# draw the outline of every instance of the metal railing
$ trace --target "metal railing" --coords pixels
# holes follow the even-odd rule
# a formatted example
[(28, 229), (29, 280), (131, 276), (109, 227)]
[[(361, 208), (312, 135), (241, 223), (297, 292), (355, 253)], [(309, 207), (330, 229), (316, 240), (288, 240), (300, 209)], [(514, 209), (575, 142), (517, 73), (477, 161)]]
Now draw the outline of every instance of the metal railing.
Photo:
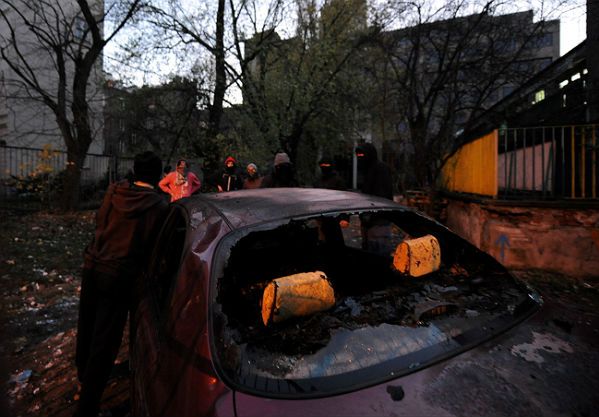
[[(62, 176), (67, 164), (67, 155), (65, 151), (54, 150), (48, 147), (42, 148), (32, 148), (8, 146), (1, 146), (0, 151), (0, 205), (4, 207), (37, 210), (54, 208), (58, 192), (62, 186)], [(87, 154), (84, 163), (81, 174), (80, 201), (85, 204), (95, 199), (104, 191), (108, 183), (124, 177), (133, 167), (133, 158), (124, 158), (107, 155)]]
[(591, 124), (589, 125), (575, 125), (540, 127), (508, 128), (499, 129), (497, 170), (498, 180), (498, 197), (507, 199), (516, 198), (545, 199), (597, 199), (599, 195), (599, 160), (598, 156), (599, 144), (599, 125)]

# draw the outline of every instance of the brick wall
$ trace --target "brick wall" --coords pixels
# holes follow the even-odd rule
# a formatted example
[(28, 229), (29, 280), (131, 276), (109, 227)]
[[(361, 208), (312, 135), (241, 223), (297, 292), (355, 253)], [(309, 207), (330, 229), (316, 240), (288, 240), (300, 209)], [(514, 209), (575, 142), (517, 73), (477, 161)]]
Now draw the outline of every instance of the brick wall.
[(490, 201), (475, 202), (449, 199), (447, 207), (447, 226), (480, 248), (493, 256), (510, 269), (527, 269), (531, 268), (547, 270), (580, 277), (599, 276), (599, 209), (595, 208), (541, 207), (509, 205)]

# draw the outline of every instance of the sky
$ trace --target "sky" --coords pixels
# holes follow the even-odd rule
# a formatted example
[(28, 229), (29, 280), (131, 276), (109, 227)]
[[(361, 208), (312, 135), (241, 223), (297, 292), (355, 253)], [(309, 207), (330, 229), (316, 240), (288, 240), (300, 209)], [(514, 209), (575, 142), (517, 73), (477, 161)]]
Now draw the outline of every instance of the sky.
[(572, 49), (586, 38), (586, 14), (585, 9), (577, 8), (567, 13), (560, 18), (560, 55), (563, 55)]
[[(582, 0), (557, 0), (565, 2), (561, 4), (579, 4), (564, 11), (557, 17), (560, 19), (560, 55), (562, 56), (571, 50), (586, 38), (586, 8)], [(177, 65), (172, 61), (172, 68), (167, 68), (171, 65), (165, 64), (163, 60), (159, 70), (160, 74), (145, 75), (141, 72), (133, 72), (129, 74), (133, 83), (139, 86), (145, 84), (159, 84), (161, 81), (161, 77), (167, 76), (169, 72), (172, 72)], [(105, 62), (109, 61), (111, 56), (114, 56), (117, 49), (115, 42), (110, 42), (105, 49)], [(234, 102), (240, 101), (240, 95), (230, 91), (229, 99)], [(539, 0), (528, 0), (533, 2)]]

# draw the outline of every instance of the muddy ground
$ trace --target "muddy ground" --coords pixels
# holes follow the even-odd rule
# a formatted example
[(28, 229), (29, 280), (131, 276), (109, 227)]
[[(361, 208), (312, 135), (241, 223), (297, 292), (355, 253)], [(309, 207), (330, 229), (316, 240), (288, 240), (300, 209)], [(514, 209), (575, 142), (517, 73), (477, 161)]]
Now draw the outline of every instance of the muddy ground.
[[(72, 416), (77, 396), (77, 387), (74, 364), (74, 341), (80, 286), (80, 272), (83, 249), (93, 235), (94, 212), (86, 211), (65, 215), (43, 213), (23, 214), (0, 211), (0, 292), (2, 299), (0, 310), (2, 329), (0, 350), (3, 370), (1, 375), (5, 392), (0, 409), (4, 414), (12, 416)], [(540, 271), (515, 271), (517, 275), (531, 283), (552, 307), (552, 313), (546, 320), (547, 326), (557, 327), (594, 351), (599, 349), (599, 277), (583, 280)], [(123, 348), (119, 358), (120, 364), (110, 382), (103, 403), (104, 415), (119, 416), (128, 415), (128, 385), (126, 375), (126, 352)]]

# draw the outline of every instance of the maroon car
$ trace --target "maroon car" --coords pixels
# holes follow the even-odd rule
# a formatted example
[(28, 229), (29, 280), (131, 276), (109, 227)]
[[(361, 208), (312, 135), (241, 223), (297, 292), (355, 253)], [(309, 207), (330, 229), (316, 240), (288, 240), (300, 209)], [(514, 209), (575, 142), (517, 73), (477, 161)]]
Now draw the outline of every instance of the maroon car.
[[(458, 355), (467, 355), (475, 347), (503, 333), (535, 312), (541, 303), (536, 293), (513, 277), (498, 262), (435, 221), (391, 201), (357, 193), (317, 189), (285, 188), (251, 190), (194, 196), (174, 203), (152, 253), (148, 253), (149, 266), (137, 311), (131, 360), (134, 372), (133, 407), (135, 415), (166, 416), (282, 416), (451, 415), (422, 400), (422, 389)], [(318, 272), (334, 292), (334, 300), (323, 308), (301, 312), (294, 309), (312, 295), (295, 294), (295, 305), (284, 321), (265, 320), (263, 306), (267, 286), (282, 278)], [(394, 266), (398, 246), (425, 236), (435, 237), (441, 262), (429, 272), (417, 277)], [(418, 265), (431, 259), (413, 260)]]

